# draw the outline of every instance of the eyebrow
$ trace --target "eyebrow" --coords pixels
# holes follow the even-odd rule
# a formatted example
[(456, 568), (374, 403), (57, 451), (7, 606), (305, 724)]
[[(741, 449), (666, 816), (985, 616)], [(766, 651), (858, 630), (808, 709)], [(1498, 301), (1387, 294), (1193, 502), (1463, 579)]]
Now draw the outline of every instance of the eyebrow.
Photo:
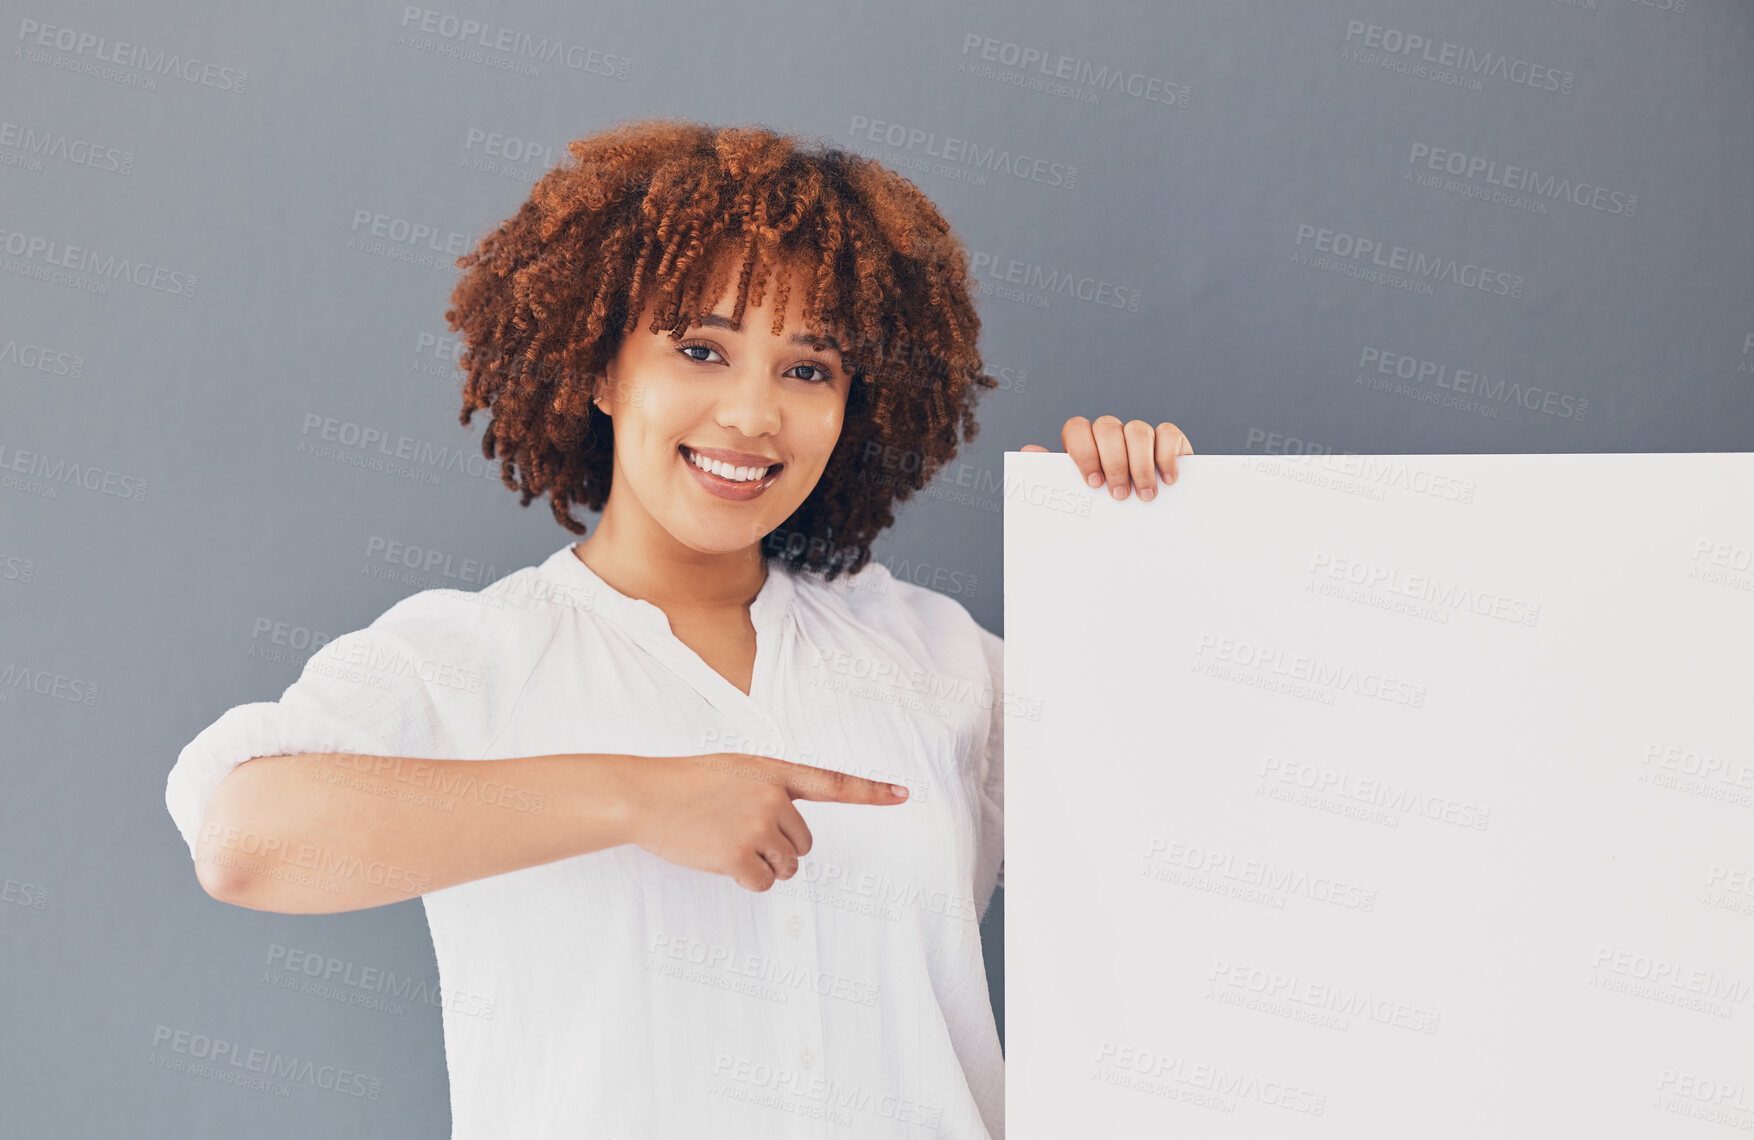
[[(795, 334), (789, 339), (789, 343), (815, 348), (820, 346), (832, 348), (837, 352), (842, 352), (840, 344), (834, 337), (824, 333), (815, 335)], [(722, 328), (737, 331), (730, 318), (716, 314), (704, 314), (695, 321), (696, 326), (708, 328)]]

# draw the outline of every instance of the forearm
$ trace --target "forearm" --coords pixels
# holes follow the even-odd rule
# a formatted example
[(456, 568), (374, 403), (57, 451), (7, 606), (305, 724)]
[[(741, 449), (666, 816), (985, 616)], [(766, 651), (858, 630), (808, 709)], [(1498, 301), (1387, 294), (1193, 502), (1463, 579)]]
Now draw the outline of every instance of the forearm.
[(562, 754), (473, 761), (316, 753), (256, 758), (230, 771), (207, 804), (197, 841), (196, 870), (203, 887), (214, 897), (248, 908), (287, 913), (337, 913), (387, 904), (453, 885), (631, 842), (635, 779), (644, 758), (615, 754)]

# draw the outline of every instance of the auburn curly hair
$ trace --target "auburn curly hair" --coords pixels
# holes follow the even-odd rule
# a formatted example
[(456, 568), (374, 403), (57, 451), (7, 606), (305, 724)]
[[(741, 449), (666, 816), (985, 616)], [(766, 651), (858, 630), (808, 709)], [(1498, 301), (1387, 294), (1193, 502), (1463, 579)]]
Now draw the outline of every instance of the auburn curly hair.
[[(520, 209), (455, 263), (464, 270), (444, 316), (464, 342), (458, 362), (466, 374), (460, 422), (467, 427), (477, 409), (492, 409), (481, 452), (501, 459), (501, 480), (525, 505), (546, 492), (556, 521), (576, 535), (587, 529), (569, 514), (572, 503), (602, 511), (612, 478), (613, 420), (592, 403), (607, 387), (604, 370), (649, 304), (654, 306), (648, 332), (679, 336), (725, 289), (737, 270), (735, 322), (773, 271), (797, 266), (809, 282), (802, 322), (837, 338), (851, 381), (841, 434), (818, 483), (789, 519), (763, 540), (763, 555), (833, 578), (864, 566), (874, 537), (894, 522), (894, 502), (906, 500), (978, 433), (973, 399), (998, 381), (983, 371), (966, 250), (933, 204), (909, 180), (862, 156), (751, 126), (722, 128), (672, 119), (627, 122), (569, 143), (571, 158), (540, 177)], [(781, 332), (790, 279), (779, 271), (773, 333)]]

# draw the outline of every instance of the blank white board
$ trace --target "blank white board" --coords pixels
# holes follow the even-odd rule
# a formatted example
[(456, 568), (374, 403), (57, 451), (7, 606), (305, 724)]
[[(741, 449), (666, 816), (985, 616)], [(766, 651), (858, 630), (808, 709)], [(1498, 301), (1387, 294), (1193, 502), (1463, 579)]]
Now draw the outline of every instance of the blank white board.
[(1713, 1137), (1754, 1130), (1754, 453), (1498, 455), (1183, 456), (1180, 479), (1149, 502), (1088, 490), (1065, 453), (1005, 454), (1007, 1132), (1011, 1140), (1105, 1137)]

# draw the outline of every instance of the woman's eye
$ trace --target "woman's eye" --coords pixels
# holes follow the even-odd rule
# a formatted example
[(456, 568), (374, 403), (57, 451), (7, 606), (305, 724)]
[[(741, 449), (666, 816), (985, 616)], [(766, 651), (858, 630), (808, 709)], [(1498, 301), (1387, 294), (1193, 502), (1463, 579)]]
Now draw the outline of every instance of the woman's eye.
[[(703, 363), (723, 362), (717, 350), (710, 345), (701, 343), (686, 343), (678, 346), (678, 351), (688, 356), (690, 360)], [(824, 384), (833, 381), (833, 373), (819, 365), (807, 362), (795, 366), (793, 370), (806, 369), (815, 374), (799, 377), (815, 384)], [(697, 351), (706, 355), (693, 355)], [(716, 361), (712, 357), (720, 357)]]

